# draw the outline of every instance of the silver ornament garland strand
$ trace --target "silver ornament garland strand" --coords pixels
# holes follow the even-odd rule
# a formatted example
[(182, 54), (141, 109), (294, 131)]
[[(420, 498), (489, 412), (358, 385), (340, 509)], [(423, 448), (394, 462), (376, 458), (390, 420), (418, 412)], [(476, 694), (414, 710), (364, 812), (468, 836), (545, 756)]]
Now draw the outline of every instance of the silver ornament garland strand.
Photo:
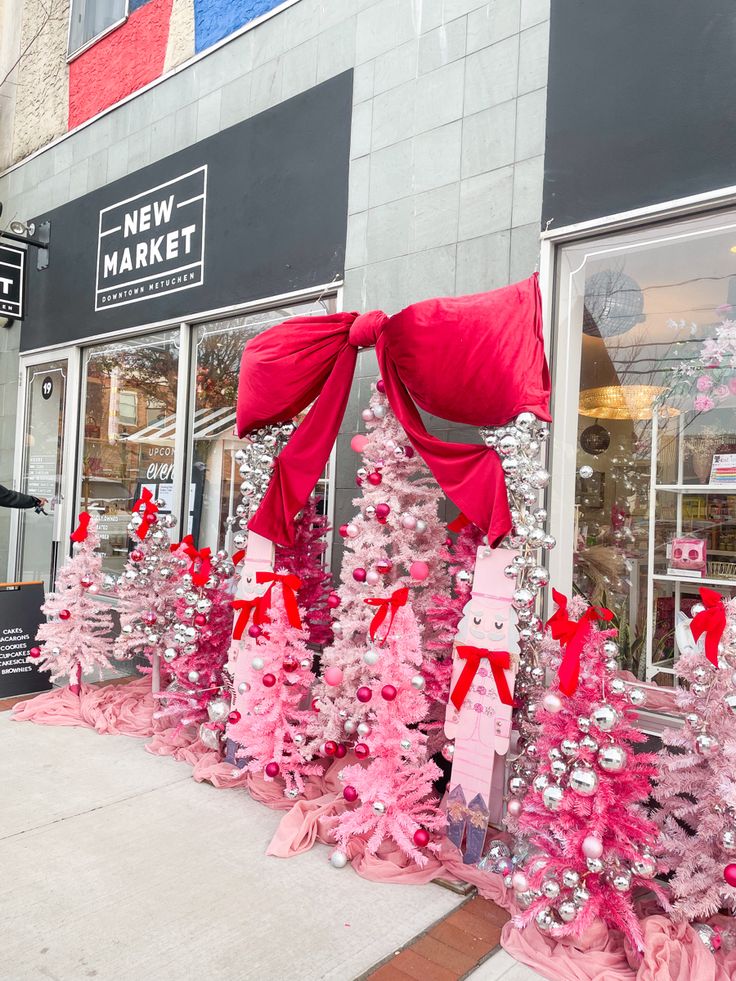
[(239, 530), (233, 537), (233, 544), (236, 549), (245, 548), (247, 543), (247, 525), (250, 518), (256, 511), (268, 488), (277, 456), (281, 452), (296, 428), (293, 423), (288, 422), (263, 427), (247, 435), (248, 442), (235, 452), (235, 459), (239, 466), (239, 473), (243, 479), (240, 485), (242, 503), (237, 506), (235, 516), (228, 516), (227, 523), (231, 526), (237, 523)]

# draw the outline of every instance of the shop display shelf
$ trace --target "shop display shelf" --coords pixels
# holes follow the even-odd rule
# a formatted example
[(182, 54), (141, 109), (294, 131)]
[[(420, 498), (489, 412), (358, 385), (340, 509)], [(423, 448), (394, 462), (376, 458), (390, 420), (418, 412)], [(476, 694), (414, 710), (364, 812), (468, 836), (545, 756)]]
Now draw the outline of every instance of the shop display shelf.
[(699, 586), (700, 585), (710, 585), (722, 587), (736, 588), (736, 580), (731, 580), (723, 578), (693, 577), (680, 576), (663, 573), (658, 573), (651, 576), (653, 580)]
[(656, 491), (698, 495), (703, 494), (711, 494), (736, 495), (736, 484), (727, 485), (707, 484), (655, 484), (654, 488)]

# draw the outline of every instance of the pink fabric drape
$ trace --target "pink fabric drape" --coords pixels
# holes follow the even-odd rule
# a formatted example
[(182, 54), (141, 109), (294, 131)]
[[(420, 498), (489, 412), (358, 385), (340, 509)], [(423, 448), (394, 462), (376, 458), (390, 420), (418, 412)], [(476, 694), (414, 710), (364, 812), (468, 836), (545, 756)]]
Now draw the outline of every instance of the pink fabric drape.
[(502, 468), (496, 452), (481, 445), (456, 444), (440, 440), (427, 431), (416, 407), (459, 424), (500, 426), (525, 410), (549, 421), (549, 375), (543, 347), (540, 294), (536, 274), (525, 281), (487, 293), (425, 301), (410, 306), (390, 318), (379, 311), (293, 318), (264, 332), (246, 344), (241, 364), (236, 424), (241, 437), (263, 425), (285, 421), (315, 403), (278, 458), (269, 488), (248, 527), (278, 544), (293, 542), (293, 516), (302, 508), (324, 468), (343, 419), (350, 392), (358, 348), (374, 346), (389, 402), (416, 450), (422, 455), (441, 487), (467, 517), (488, 532), (490, 542), (497, 543), (510, 529), (511, 523)]

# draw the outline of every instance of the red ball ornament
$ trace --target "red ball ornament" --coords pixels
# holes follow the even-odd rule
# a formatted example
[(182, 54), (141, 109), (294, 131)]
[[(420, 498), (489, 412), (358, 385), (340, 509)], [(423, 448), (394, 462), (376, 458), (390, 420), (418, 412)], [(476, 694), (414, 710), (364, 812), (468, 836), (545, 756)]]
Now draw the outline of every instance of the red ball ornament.
[(286, 656), (282, 662), (284, 671), (288, 673), (292, 673), (298, 670), (299, 666), (298, 660), (292, 656)]
[(280, 768), (278, 763), (274, 762), (271, 762), (266, 765), (265, 770), (266, 775), (271, 778), (275, 778), (280, 772)]
[(327, 600), (327, 604), (329, 608), (334, 609), (338, 608), (341, 603), (341, 599), (338, 593), (333, 591), (328, 595)]
[(358, 792), (356, 788), (350, 785), (346, 785), (343, 790), (343, 796), (345, 800), (351, 803), (358, 799)]
[(724, 869), (724, 879), (726, 883), (733, 887), (736, 886), (736, 864), (732, 864), (727, 865)]
[(355, 482), (356, 486), (358, 487), (362, 487), (363, 483), (363, 479), (357, 476), (356, 475)]
[(426, 829), (420, 828), (413, 834), (413, 839), (416, 846), (422, 848), (427, 846), (430, 840), (430, 836)]
[(414, 456), (414, 448), (410, 445), (403, 447), (405, 456), (410, 459)]
[(444, 543), (446, 545), (444, 546), (449, 548), (453, 543), (451, 538), (447, 536)]
[(390, 513), (391, 510), (388, 504), (383, 502), (376, 505), (375, 510), (376, 518), (380, 521), (385, 521)]
[(379, 393), (384, 394), (386, 390), (384, 382), (382, 378), (379, 378), (376, 383), (376, 388)]
[(29, 654), (31, 658), (37, 658), (41, 656), (41, 649), (35, 646), (29, 649)]
[(276, 677), (272, 673), (268, 673), (264, 675), (262, 680), (264, 685), (269, 688), (272, 687), (276, 684)]
[(414, 580), (421, 581), (426, 580), (429, 574), (429, 567), (427, 563), (420, 561), (416, 561), (411, 563), (409, 571), (411, 576)]
[(311, 707), (313, 711), (319, 713), (320, 709), (317, 698), (314, 698), (311, 703)]
[(67, 609), (64, 609), (59, 612), (59, 618), (64, 621), (68, 620), (71, 616), (71, 612)]
[(336, 753), (335, 754), (336, 758), (340, 759), (344, 758), (347, 754), (347, 747), (341, 743), (337, 745)]
[(378, 572), (382, 574), (388, 574), (391, 570), (393, 566), (391, 561), (387, 559), (384, 559), (377, 561), (375, 567)]
[(130, 553), (130, 559), (134, 562), (139, 562), (143, 560), (145, 556), (143, 551), (139, 549), (133, 549)]
[(362, 454), (367, 444), (368, 440), (367, 436), (361, 434), (357, 434), (351, 438), (351, 448), (356, 452)]
[(363, 567), (359, 567), (353, 570), (353, 577), (356, 582), (362, 583), (366, 581), (367, 572)]
[(390, 684), (388, 684), (382, 687), (381, 694), (384, 700), (389, 701), (393, 701), (397, 695), (397, 691), (396, 687)]
[(382, 475), (376, 471), (369, 473), (367, 480), (370, 484), (374, 486), (379, 486), (382, 482)]
[(364, 743), (357, 743), (354, 747), (354, 751), (356, 758), (361, 760), (366, 759), (369, 755), (369, 747)]
[(207, 623), (207, 617), (201, 613), (197, 613), (194, 618), (194, 624), (199, 627), (204, 627)]
[(229, 713), (228, 718), (228, 722), (233, 725), (238, 723), (241, 719), (241, 714), (238, 710), (234, 710)]
[(356, 695), (357, 699), (362, 703), (366, 703), (370, 701), (372, 697), (372, 690), (366, 686), (362, 686), (357, 690)]
[(251, 638), (258, 638), (262, 633), (262, 628), (255, 624), (251, 624), (248, 629), (248, 633)]
[(341, 537), (346, 538), (347, 536), (347, 524), (341, 524), (338, 530)]
[(335, 757), (338, 747), (337, 742), (329, 740), (324, 743), (323, 750), (325, 756), (331, 757)]

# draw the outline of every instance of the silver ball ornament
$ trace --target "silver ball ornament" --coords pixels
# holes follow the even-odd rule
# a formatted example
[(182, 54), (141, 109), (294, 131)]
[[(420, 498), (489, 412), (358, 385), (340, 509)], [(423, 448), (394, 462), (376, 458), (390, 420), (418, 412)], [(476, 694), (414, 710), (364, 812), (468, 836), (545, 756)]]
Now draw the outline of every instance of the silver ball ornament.
[(426, 681), (423, 675), (418, 674), (411, 677), (411, 685), (415, 690), (420, 691), (424, 689), (426, 684)]
[(556, 785), (552, 785), (544, 788), (542, 794), (543, 803), (546, 808), (551, 811), (556, 811), (560, 808), (564, 795), (562, 788)]
[(570, 788), (582, 796), (591, 796), (596, 792), (599, 782), (597, 774), (593, 769), (585, 767), (576, 767), (570, 772), (569, 784)]
[(345, 868), (348, 863), (348, 857), (344, 852), (337, 850), (331, 854), (329, 861), (332, 866), (337, 869)]
[(578, 886), (580, 879), (579, 872), (568, 869), (563, 871), (562, 878), (563, 885), (568, 888), (574, 888)]
[(598, 755), (598, 765), (607, 772), (616, 773), (620, 773), (625, 769), (627, 762), (627, 754), (624, 748), (616, 745), (607, 745), (600, 749)]
[(552, 879), (544, 881), (541, 887), (541, 891), (544, 896), (549, 899), (555, 899), (559, 896), (560, 890), (560, 886), (558, 882)]
[(385, 814), (386, 809), (386, 805), (381, 801), (376, 801), (372, 803), (372, 809), (375, 814), (379, 816)]
[(199, 682), (200, 676), (199, 672), (195, 670), (191, 670), (188, 674), (188, 679), (190, 683), (195, 684)]
[(595, 707), (591, 713), (591, 721), (600, 731), (609, 732), (614, 728), (618, 721), (618, 714), (614, 708), (605, 702), (604, 704)]
[(577, 915), (578, 909), (574, 902), (567, 900), (560, 903), (558, 910), (558, 914), (563, 922), (570, 922), (574, 920)]
[(631, 873), (627, 870), (621, 870), (612, 877), (611, 881), (614, 888), (619, 892), (626, 892), (630, 890), (632, 881)]
[(586, 864), (589, 872), (595, 874), (599, 874), (603, 872), (604, 868), (604, 864), (600, 858), (586, 858)]

